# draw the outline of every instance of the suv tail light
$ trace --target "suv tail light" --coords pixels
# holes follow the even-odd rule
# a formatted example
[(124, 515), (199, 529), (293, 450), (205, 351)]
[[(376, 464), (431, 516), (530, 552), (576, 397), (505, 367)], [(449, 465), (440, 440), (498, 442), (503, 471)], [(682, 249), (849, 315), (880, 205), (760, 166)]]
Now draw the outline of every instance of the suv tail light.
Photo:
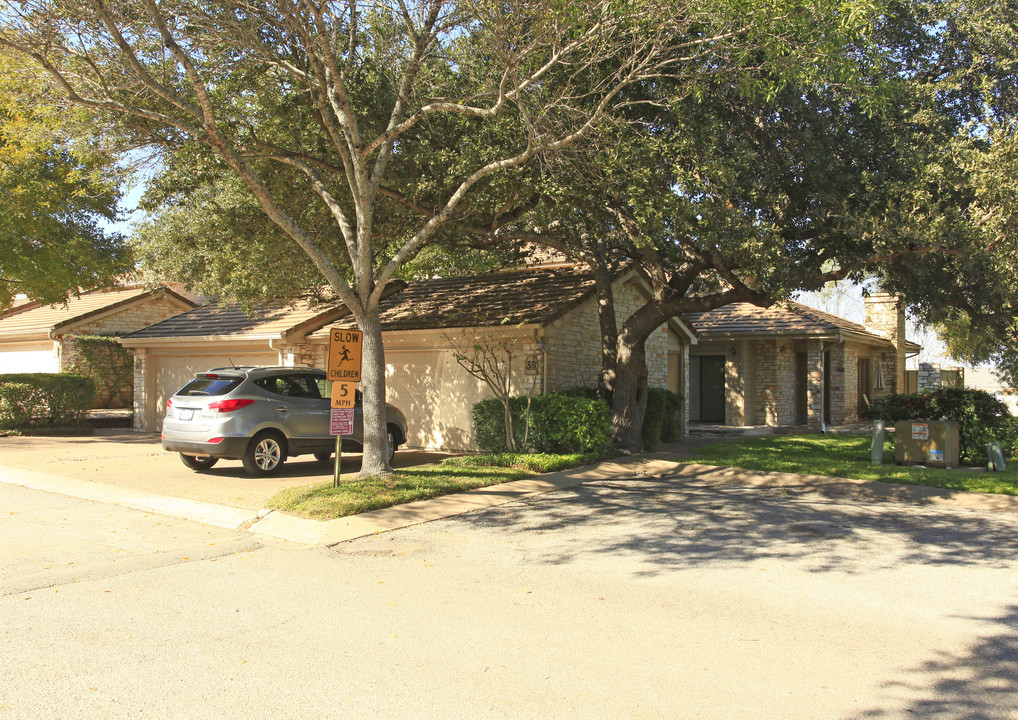
[(208, 408), (223, 413), (231, 412), (249, 406), (256, 401), (252, 399), (229, 399), (227, 400), (222, 400), (209, 403)]

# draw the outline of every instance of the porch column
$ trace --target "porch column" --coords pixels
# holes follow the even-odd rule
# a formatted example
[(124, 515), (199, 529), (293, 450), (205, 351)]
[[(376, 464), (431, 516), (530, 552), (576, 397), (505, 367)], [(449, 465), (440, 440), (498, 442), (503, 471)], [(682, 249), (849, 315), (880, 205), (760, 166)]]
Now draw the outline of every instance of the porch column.
[(147, 359), (148, 351), (144, 348), (135, 348), (131, 350), (134, 357), (133, 386), (134, 390), (132, 427), (136, 432), (146, 432), (146, 423), (147, 391), (148, 387), (147, 378)]
[(822, 427), (824, 412), (824, 361), (823, 342), (819, 340), (809, 340), (807, 348), (807, 427), (818, 430)]

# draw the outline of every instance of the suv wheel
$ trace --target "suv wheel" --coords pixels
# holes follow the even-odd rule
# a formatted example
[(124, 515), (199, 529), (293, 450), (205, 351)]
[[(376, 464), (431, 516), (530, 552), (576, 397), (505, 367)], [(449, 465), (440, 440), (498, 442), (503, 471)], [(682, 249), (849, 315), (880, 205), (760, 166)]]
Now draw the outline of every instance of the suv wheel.
[(250, 442), (242, 460), (244, 467), (248, 474), (265, 476), (272, 474), (280, 469), (286, 459), (285, 441), (282, 436), (274, 432), (264, 432), (255, 436)]
[(388, 458), (390, 465), (395, 455), (396, 449), (397, 449), (396, 434), (393, 426), (389, 425), (387, 428), (387, 436)]
[(180, 453), (180, 457), (183, 463), (189, 468), (195, 470), (203, 470), (211, 468), (218, 462), (218, 458), (214, 457), (201, 457)]

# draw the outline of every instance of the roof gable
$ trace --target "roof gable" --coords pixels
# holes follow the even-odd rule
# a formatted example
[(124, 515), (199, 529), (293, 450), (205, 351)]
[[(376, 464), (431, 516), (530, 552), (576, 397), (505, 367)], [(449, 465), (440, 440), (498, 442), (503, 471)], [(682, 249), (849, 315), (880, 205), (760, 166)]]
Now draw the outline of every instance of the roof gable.
[(683, 316), (705, 342), (715, 337), (728, 338), (738, 336), (748, 337), (777, 336), (835, 338), (844, 333), (848, 333), (862, 340), (890, 345), (890, 339), (869, 330), (864, 326), (825, 312), (791, 301), (783, 301), (766, 308), (747, 303), (733, 303), (704, 313), (690, 313)]
[(32, 333), (46, 333), (70, 326), (96, 316), (148, 300), (159, 294), (173, 298), (183, 307), (193, 307), (195, 303), (165, 287), (153, 288), (134, 286), (108, 290), (96, 290), (82, 293), (77, 297), (72, 297), (64, 304), (45, 305), (35, 302), (23, 303), (0, 315), (0, 337)]

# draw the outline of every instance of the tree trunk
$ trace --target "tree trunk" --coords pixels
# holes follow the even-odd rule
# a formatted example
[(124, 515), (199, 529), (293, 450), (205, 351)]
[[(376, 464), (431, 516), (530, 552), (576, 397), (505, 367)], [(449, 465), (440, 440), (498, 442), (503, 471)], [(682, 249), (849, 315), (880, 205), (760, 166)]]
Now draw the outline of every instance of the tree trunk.
[(381, 327), (377, 313), (367, 313), (368, 317), (358, 318), (358, 324), (363, 333), (362, 350), (362, 375), (361, 388), (363, 395), (362, 411), (363, 415), (363, 451), (361, 469), (358, 477), (386, 476), (392, 474), (388, 453), (387, 432), (385, 366)]
[(617, 366), (612, 403), (612, 432), (614, 444), (621, 449), (631, 452), (639, 452), (643, 449), (642, 426), (646, 410), (648, 373), (646, 363), (645, 338), (632, 342), (624, 331), (618, 342)]
[(591, 264), (594, 273), (601, 341), (601, 365), (597, 395), (612, 405), (617, 368), (618, 331), (612, 284), (613, 279), (611, 270), (604, 261)]

